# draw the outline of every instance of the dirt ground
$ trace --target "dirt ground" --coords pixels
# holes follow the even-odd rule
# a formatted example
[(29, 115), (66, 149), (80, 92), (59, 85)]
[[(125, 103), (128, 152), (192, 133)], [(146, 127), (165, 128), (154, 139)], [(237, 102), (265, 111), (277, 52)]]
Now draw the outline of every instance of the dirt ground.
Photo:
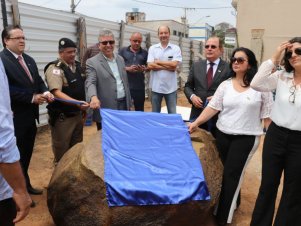
[[(51, 148), (51, 138), (49, 129), (46, 127), (40, 128), (37, 136), (33, 156), (31, 161), (29, 173), (31, 178), (32, 184), (35, 187), (44, 189), (43, 195), (36, 196), (32, 196), (32, 199), (37, 203), (36, 207), (32, 208), (26, 219), (16, 225), (19, 226), (55, 226), (48, 211), (47, 204), (47, 187), (51, 177), (54, 168), (53, 161), (53, 154)], [(242, 188), (241, 196), (242, 195), (240, 207), (235, 212), (233, 222), (230, 226), (249, 226), (251, 216), (254, 206), (259, 186), (261, 174), (261, 168), (262, 138), (260, 146), (247, 168)], [(179, 92), (178, 99), (178, 105), (183, 106), (190, 107), (185, 97), (182, 92)], [(84, 127), (84, 139), (88, 136), (91, 131), (96, 130), (96, 125)], [(146, 111), (150, 111), (150, 104), (147, 99), (145, 109)]]

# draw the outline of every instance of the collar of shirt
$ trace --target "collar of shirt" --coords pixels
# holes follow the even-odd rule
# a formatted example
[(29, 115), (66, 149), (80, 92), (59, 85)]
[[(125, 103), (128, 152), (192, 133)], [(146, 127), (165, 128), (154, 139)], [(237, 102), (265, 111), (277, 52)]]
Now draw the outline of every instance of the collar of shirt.
[(71, 70), (72, 71), (74, 72), (76, 68), (75, 65), (75, 63), (71, 65), (67, 64), (63, 59), (59, 58), (58, 58), (61, 62), (68, 66)]
[[(17, 54), (12, 51), (8, 48), (7, 49), (8, 51), (12, 53), (15, 58), (16, 58), (17, 60), (20, 55)], [(23, 57), (21, 53), (22, 59)]]
[(103, 54), (102, 53), (103, 57), (107, 60), (105, 61), (114, 62), (116, 61), (116, 59), (115, 55), (113, 52), (113, 59), (110, 59)]
[(172, 48), (172, 44), (169, 42), (166, 47), (167, 48), (162, 47), (161, 43), (155, 44), (155, 47), (158, 48), (164, 49), (171, 48)]
[(134, 53), (140, 53), (142, 50), (141, 46), (138, 51), (134, 52), (134, 50), (133, 52), (131, 46), (132, 45), (128, 46), (128, 51), (130, 51)]
[[(220, 62), (220, 58), (216, 59), (218, 60), (213, 61), (214, 65), (214, 67), (218, 65)], [(207, 66), (210, 66), (210, 61), (207, 60)]]

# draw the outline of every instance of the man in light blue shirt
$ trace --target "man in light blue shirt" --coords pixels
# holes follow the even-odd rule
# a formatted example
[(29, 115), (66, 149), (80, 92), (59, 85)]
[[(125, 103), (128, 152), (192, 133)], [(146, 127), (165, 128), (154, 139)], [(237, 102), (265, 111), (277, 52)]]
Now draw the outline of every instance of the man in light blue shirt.
[(12, 115), (7, 77), (1, 59), (0, 61), (0, 88), (2, 97), (0, 99), (0, 225), (11, 226), (20, 221), (29, 213), (30, 205), (32, 201), (27, 191), (25, 181), (19, 161), (20, 157), (18, 149), (16, 145), (16, 139), (14, 135), (14, 129)]
[(161, 112), (161, 103), (164, 96), (167, 107), (168, 113), (176, 113), (177, 89), (177, 78), (176, 71), (177, 67), (182, 61), (182, 57), (180, 47), (169, 42), (170, 34), (170, 30), (168, 26), (160, 26), (158, 29), (158, 35), (161, 42), (150, 47), (147, 61), (148, 63), (148, 69), (151, 69), (150, 76), (150, 87), (152, 90), (152, 112)]

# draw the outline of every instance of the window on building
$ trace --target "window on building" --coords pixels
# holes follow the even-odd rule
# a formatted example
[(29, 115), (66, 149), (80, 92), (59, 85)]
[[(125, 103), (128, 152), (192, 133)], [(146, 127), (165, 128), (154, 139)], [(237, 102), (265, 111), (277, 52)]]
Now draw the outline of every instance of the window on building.
[(173, 35), (176, 36), (177, 35), (177, 31), (175, 30), (173, 30)]
[(181, 37), (182, 36), (182, 32), (178, 32), (178, 36)]

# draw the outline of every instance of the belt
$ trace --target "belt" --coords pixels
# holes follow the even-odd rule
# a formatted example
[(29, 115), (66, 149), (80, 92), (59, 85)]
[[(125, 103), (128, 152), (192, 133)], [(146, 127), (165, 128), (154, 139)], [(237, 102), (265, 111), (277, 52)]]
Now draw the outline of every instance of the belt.
[(122, 102), (126, 100), (126, 97), (121, 97), (123, 98), (117, 98), (117, 102)]
[(78, 112), (66, 112), (60, 113), (60, 117), (68, 117), (66, 118), (77, 116), (81, 114), (81, 111), (76, 111)]

